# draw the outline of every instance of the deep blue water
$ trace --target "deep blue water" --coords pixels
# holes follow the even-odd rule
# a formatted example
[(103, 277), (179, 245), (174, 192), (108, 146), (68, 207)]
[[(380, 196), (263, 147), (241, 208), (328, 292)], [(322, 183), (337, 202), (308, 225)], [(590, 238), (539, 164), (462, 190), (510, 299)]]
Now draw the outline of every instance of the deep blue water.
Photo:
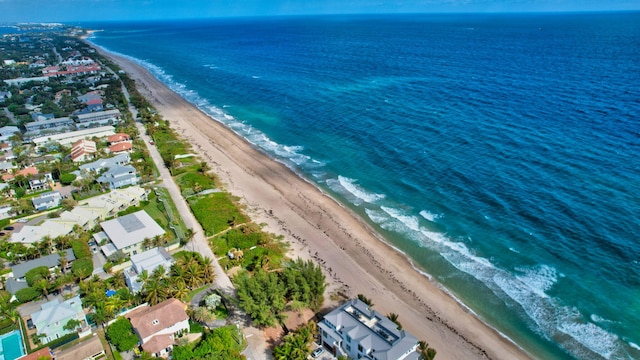
[(85, 24), (87, 28), (104, 29), (91, 40), (107, 49), (136, 58), (178, 93), (348, 205), (485, 320), (539, 358), (623, 359), (640, 358), (640, 142), (640, 13), (599, 14), (459, 15), (399, 15), (237, 19), (171, 22)]

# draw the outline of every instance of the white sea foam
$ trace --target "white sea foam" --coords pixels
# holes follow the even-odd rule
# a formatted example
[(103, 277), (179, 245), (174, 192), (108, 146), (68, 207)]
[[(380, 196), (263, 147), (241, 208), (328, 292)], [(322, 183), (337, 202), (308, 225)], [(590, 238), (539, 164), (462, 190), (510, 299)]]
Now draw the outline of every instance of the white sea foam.
[(617, 336), (608, 332), (594, 324), (575, 321), (564, 321), (558, 326), (558, 330), (570, 336), (581, 344), (589, 349), (607, 359), (611, 359), (612, 357), (619, 349)]
[(523, 273), (515, 277), (528, 287), (538, 296), (542, 298), (548, 297), (546, 291), (550, 290), (557, 281), (558, 277), (556, 270), (553, 267), (545, 265), (542, 265), (531, 268), (517, 268), (517, 270)]
[(640, 346), (639, 345), (632, 342), (628, 342), (628, 343), (631, 347), (635, 349), (640, 350)]
[(362, 201), (369, 203), (373, 203), (385, 197), (386, 195), (369, 192), (357, 184), (357, 180), (341, 176), (338, 176), (338, 182), (340, 186), (350, 194), (354, 196)]
[(406, 215), (400, 210), (393, 208), (389, 207), (381, 206), (381, 209), (391, 216), (399, 221), (411, 230), (418, 232), (420, 229), (418, 219), (414, 216)]
[(419, 214), (424, 218), (429, 221), (434, 222), (439, 219), (442, 218), (442, 214), (435, 214), (430, 212), (426, 210), (422, 210)]

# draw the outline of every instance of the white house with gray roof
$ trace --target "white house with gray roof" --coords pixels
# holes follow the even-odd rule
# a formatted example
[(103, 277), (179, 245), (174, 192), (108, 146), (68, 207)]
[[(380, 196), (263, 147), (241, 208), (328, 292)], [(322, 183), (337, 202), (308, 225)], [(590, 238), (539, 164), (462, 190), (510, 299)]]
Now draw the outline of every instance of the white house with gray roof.
[(166, 231), (152, 219), (145, 210), (140, 211), (100, 223), (103, 231), (111, 243), (101, 247), (102, 251), (107, 257), (117, 251), (121, 251), (129, 256), (135, 255), (143, 251), (143, 243), (146, 238), (152, 239), (156, 236), (163, 236)]
[(398, 326), (383, 315), (369, 308), (367, 304), (358, 299), (353, 299), (326, 315), (322, 321), (318, 323), (323, 347), (328, 349), (336, 356), (345, 355), (352, 359), (389, 360), (419, 360), (419, 355), (416, 351), (418, 343), (417, 338), (403, 330), (398, 330)]
[(130, 259), (132, 266), (124, 271), (125, 281), (128, 287), (132, 293), (138, 293), (144, 284), (138, 277), (145, 271), (150, 275), (161, 266), (167, 273), (175, 261), (172, 256), (162, 247), (157, 247), (132, 256)]
[(50, 209), (55, 207), (59, 205), (61, 201), (62, 197), (59, 191), (51, 191), (42, 194), (36, 197), (32, 198), (32, 202), (34, 206), (35, 210), (40, 211)]
[(130, 161), (130, 155), (127, 153), (122, 153), (115, 156), (108, 158), (103, 159), (99, 159), (93, 162), (81, 165), (79, 167), (82, 172), (92, 172), (97, 173), (104, 169), (109, 169), (128, 164)]
[(98, 183), (103, 183), (108, 185), (110, 189), (116, 189), (130, 185), (134, 185), (138, 183), (140, 179), (137, 175), (136, 169), (130, 165), (126, 165), (122, 166), (118, 166), (110, 168), (97, 179)]

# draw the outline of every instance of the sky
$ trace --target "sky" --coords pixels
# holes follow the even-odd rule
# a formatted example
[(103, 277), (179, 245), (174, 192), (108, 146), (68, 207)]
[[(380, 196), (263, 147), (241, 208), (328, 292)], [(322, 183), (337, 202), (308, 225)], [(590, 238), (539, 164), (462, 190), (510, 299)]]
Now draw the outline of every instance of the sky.
[(9, 22), (68, 22), (141, 20), (226, 17), (237, 16), (271, 16), (325, 14), (394, 13), (409, 13), (476, 12), (480, 13), (493, 12), (515, 12), (600, 11), (640, 10), (640, 0), (0, 0), (0, 23)]

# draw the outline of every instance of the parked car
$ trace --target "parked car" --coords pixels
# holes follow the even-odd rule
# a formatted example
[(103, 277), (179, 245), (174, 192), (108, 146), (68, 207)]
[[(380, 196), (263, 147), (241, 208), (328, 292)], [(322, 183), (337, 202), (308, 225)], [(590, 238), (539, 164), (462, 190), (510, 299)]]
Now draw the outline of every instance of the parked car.
[(13, 226), (7, 226), (3, 229), (6, 230), (10, 231), (14, 230), (14, 227)]
[(324, 348), (320, 347), (318, 347), (312, 352), (311, 356), (314, 358), (318, 357), (320, 355), (324, 352)]

